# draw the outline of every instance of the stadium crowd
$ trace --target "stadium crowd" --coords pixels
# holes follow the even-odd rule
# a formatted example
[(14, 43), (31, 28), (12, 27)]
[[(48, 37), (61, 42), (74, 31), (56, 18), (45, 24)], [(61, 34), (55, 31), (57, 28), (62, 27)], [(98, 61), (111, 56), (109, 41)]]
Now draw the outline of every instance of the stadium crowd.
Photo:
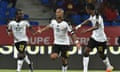
[(118, 0), (119, 1), (109, 0), (40, 0), (41, 3), (45, 6), (47, 6), (53, 9), (54, 10), (57, 8), (63, 8), (66, 14), (66, 17), (70, 19), (71, 20), (73, 24), (80, 24), (81, 22), (89, 17), (85, 11), (85, 5), (89, 3), (94, 3), (92, 4), (96, 5), (96, 10), (99, 10), (100, 13), (103, 17), (105, 21), (105, 26), (111, 26), (109, 25), (116, 26), (120, 25), (119, 23), (120, 23), (118, 20), (120, 20), (119, 11), (120, 13), (119, 5), (120, 1)]
[[(54, 10), (52, 11), (55, 11), (57, 7), (58, 8), (63, 8), (65, 12), (66, 18), (68, 18), (72, 23), (72, 24), (76, 25), (80, 24), (83, 20), (87, 19), (90, 16), (86, 13), (85, 9), (85, 5), (89, 3), (92, 3), (96, 5), (96, 10), (98, 10), (103, 17), (105, 21), (104, 20), (105, 26), (119, 26), (120, 24), (120, 18), (119, 11), (120, 13), (120, 8), (119, 4), (120, 2), (119, 0), (113, 1), (115, 0), (39, 0), (40, 4), (41, 2), (43, 6), (46, 6)], [(9, 19), (13, 19), (15, 16), (16, 6), (17, 0), (0, 0), (0, 24), (6, 24)], [(29, 16), (30, 15), (25, 15), (25, 18), (28, 18)]]
[[(15, 12), (18, 10), (16, 9), (20, 9), (16, 7), (17, 1), (19, 0), (0, 0), (0, 25), (5, 25), (11, 20), (15, 18)], [(37, 25), (40, 23), (36, 21), (30, 21), (30, 24), (33, 25)], [(24, 14), (24, 19), (28, 19), (29, 17), (29, 15), (28, 14)]]

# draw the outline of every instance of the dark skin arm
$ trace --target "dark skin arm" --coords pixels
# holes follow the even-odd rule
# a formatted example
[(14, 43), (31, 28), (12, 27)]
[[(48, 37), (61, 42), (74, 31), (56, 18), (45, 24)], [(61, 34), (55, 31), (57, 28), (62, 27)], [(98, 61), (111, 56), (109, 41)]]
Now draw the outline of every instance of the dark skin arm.
[(84, 25), (89, 24), (90, 21), (89, 20), (85, 20), (85, 21), (75, 27), (76, 30), (83, 26)]
[(11, 34), (11, 29), (9, 29), (8, 25), (6, 28), (6, 31), (9, 37)]
[(88, 32), (95, 30), (99, 28), (99, 23), (97, 21), (96, 24), (94, 27), (89, 28), (86, 30), (81, 31), (81, 33), (85, 33)]
[(50, 27), (48, 24), (47, 26), (41, 29), (40, 26), (36, 33), (41, 33), (49, 29)]
[(77, 38), (76, 34), (74, 32), (72, 35), (71, 33), (72, 40), (73, 40), (75, 45), (76, 45), (78, 49), (80, 49), (80, 45), (81, 47), (80, 42)]
[(32, 33), (34, 36), (35, 32), (33, 28), (31, 27), (33, 26), (30, 26), (29, 29)]
[(88, 20), (86, 20), (80, 24), (83, 25), (81, 26), (88, 24), (89, 24), (90, 20), (86, 19)]

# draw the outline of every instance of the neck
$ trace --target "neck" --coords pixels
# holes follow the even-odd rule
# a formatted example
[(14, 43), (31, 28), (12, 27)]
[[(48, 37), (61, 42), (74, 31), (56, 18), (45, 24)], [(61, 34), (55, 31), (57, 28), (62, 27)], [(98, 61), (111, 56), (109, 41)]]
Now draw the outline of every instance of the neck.
[(57, 17), (56, 19), (59, 24), (61, 21), (63, 21), (63, 18), (61, 17)]
[(95, 14), (94, 10), (91, 14), (93, 17)]
[(15, 19), (18, 23), (19, 22), (22, 20), (17, 18)]

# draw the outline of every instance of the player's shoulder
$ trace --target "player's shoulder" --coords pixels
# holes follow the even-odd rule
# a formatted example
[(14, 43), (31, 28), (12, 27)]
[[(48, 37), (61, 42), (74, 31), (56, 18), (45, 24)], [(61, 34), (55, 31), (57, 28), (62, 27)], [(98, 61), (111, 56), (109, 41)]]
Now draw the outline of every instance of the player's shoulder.
[(8, 22), (17, 22), (15, 20), (11, 20)]
[(104, 18), (100, 15), (99, 14), (99, 18), (103, 19)]
[(103, 20), (103, 18), (99, 13), (98, 18), (96, 15), (96, 19), (100, 20), (99, 21)]
[(26, 25), (30, 24), (28, 20), (21, 20), (21, 22), (20, 23), (25, 25), (28, 24)]
[(56, 18), (54, 17), (52, 17), (48, 20), (52, 23), (56, 22)]
[(10, 24), (15, 24), (17, 22), (15, 20), (11, 20), (7, 23)]
[(71, 25), (71, 23), (70, 19), (66, 18), (64, 18), (64, 22), (69, 25)]
[(56, 21), (56, 19), (54, 18), (52, 18), (51, 21), (52, 22)]
[(27, 20), (23, 20), (20, 22), (30, 22)]

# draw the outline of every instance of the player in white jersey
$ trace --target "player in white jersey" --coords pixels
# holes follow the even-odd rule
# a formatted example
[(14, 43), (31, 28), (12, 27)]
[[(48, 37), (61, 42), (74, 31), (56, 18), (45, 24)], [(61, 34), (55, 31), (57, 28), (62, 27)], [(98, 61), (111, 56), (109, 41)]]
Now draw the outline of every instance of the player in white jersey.
[(23, 11), (20, 9), (19, 8), (16, 12), (16, 16), (15, 20), (10, 21), (8, 25), (8, 33), (10, 36), (11, 32), (13, 33), (15, 46), (16, 47), (18, 52), (17, 59), (17, 72), (20, 72), (22, 67), (22, 65), (24, 61), (24, 60), (28, 63), (30, 70), (30, 72), (34, 72), (33, 71), (32, 63), (28, 57), (28, 55), (26, 53), (25, 49), (27, 45), (28, 39), (26, 32), (26, 28), (29, 27), (32, 32), (34, 32), (32, 28), (31, 29), (30, 25), (28, 21), (23, 19)]
[(56, 60), (54, 59), (58, 58), (58, 57), (61, 52), (62, 60), (62, 64), (63, 62), (62, 68), (62, 72), (66, 72), (67, 70), (67, 66), (68, 68), (67, 64), (68, 66), (68, 54), (67, 53), (69, 49), (70, 41), (68, 34), (68, 32), (70, 32), (72, 36), (72, 37), (76, 43), (76, 44), (79, 49), (80, 45), (79, 40), (76, 39), (76, 34), (75, 36), (74, 30), (73, 32), (71, 26), (69, 26), (68, 22), (64, 20), (64, 16), (63, 18), (64, 14), (64, 10), (59, 8), (56, 10), (56, 19), (51, 20), (51, 23), (44, 28), (43, 29), (39, 29), (38, 32), (39, 33), (41, 33), (46, 30), (50, 28), (52, 28), (54, 32), (54, 45), (52, 49), (52, 53), (50, 57), (51, 57), (52, 60)]
[(103, 18), (99, 14), (95, 12), (95, 6), (93, 4), (89, 4), (86, 6), (86, 10), (89, 15), (90, 13), (90, 18), (86, 20), (82, 23), (80, 25), (76, 26), (76, 30), (77, 29), (86, 24), (88, 24), (88, 22), (91, 22), (92, 23), (92, 27), (88, 29), (81, 31), (81, 33), (84, 33), (92, 31), (92, 34), (90, 40), (89, 39), (88, 44), (84, 51), (83, 64), (84, 70), (83, 68), (84, 72), (88, 72), (88, 68), (89, 58), (89, 53), (93, 48), (97, 47), (98, 52), (100, 57), (103, 61), (103, 62), (106, 66), (107, 67), (106, 72), (112, 72), (113, 67), (112, 66), (110, 63), (108, 58), (106, 54), (105, 53), (105, 49), (107, 48), (106, 41), (107, 43), (107, 38), (105, 32), (104, 31), (104, 27)]

